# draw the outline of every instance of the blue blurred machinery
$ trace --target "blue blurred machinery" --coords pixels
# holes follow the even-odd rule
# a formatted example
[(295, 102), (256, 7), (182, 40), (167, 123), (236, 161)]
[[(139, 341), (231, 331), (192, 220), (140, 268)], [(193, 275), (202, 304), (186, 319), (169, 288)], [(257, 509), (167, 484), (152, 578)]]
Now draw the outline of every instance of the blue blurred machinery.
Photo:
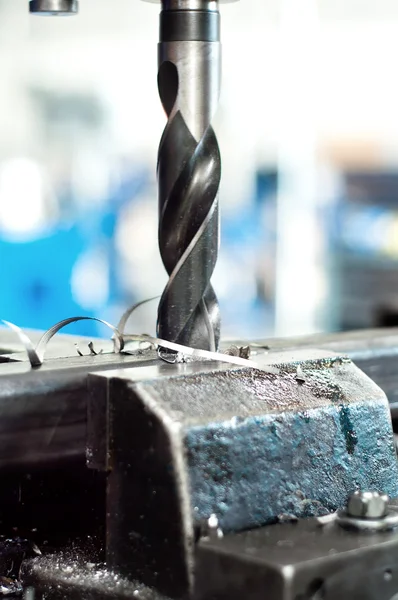
[[(148, 176), (146, 171), (142, 170), (130, 175), (113, 191), (109, 200), (92, 209), (70, 211), (74, 204), (72, 200), (67, 203), (68, 220), (62, 220), (62, 212), (59, 222), (38, 234), (35, 239), (24, 240), (0, 238), (0, 254), (2, 261), (1, 275), (0, 314), (1, 318), (15, 323), (22, 327), (33, 327), (37, 329), (46, 329), (59, 320), (73, 315), (90, 316), (103, 316), (106, 306), (115, 303), (127, 305), (133, 299), (125, 297), (118, 276), (118, 261), (115, 234), (120, 212), (125, 205), (134, 201), (147, 186)], [(108, 293), (101, 306), (95, 311), (86, 310), (72, 294), (71, 281), (75, 267), (84, 255), (96, 248), (100, 249), (104, 262), (103, 272), (108, 278)], [(87, 320), (78, 325), (71, 326), (71, 332), (75, 331), (83, 335), (96, 336), (100, 331), (98, 324)]]

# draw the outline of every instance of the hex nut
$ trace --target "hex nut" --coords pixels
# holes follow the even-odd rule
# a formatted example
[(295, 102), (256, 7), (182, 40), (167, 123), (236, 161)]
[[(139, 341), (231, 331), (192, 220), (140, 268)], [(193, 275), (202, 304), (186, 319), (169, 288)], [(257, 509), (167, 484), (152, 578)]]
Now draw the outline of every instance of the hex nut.
[(358, 490), (353, 494), (352, 494), (348, 501), (347, 508), (347, 515), (354, 518), (371, 519), (381, 519), (387, 515), (388, 509), (389, 497), (385, 494), (381, 494), (375, 491), (362, 491)]

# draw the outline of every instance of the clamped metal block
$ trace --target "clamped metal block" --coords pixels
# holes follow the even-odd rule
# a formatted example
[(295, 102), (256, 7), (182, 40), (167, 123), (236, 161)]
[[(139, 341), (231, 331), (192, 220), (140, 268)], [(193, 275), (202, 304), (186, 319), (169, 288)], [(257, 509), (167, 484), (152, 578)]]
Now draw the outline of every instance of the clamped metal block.
[(257, 359), (265, 369), (230, 368), (220, 363), (204, 362), (174, 365), (154, 361), (154, 365), (92, 375), (89, 379), (88, 463), (91, 467), (108, 471), (107, 558), (109, 566), (128, 576), (137, 578), (175, 597), (185, 595), (193, 586), (195, 535), (205, 520), (215, 513), (223, 532), (234, 532), (257, 527), (276, 521), (288, 513), (298, 517), (324, 514), (343, 506), (354, 489), (376, 489), (393, 497), (398, 495), (398, 472), (388, 404), (384, 393), (348, 359), (329, 352), (306, 350), (264, 354)]

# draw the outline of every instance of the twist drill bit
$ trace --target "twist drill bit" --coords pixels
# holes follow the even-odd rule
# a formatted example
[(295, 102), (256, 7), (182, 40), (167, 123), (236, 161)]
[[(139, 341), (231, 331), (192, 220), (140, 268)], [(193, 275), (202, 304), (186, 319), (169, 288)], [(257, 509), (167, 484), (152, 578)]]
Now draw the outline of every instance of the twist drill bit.
[(220, 18), (217, 0), (163, 0), (160, 23), (159, 63), (158, 82), (159, 94), (168, 119), (160, 144), (158, 158), (159, 208), (159, 244), (162, 260), (170, 278), (160, 301), (158, 311), (158, 337), (196, 348), (215, 351), (220, 337), (220, 322), (218, 302), (210, 281), (217, 259), (219, 240), (219, 210), (217, 197), (221, 173), (220, 151), (211, 121), (218, 103), (221, 71)]

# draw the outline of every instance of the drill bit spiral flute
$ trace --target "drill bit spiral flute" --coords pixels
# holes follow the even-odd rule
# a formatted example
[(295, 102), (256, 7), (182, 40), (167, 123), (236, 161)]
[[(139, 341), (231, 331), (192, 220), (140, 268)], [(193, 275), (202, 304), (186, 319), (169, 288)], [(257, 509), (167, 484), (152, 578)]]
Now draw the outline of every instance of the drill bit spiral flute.
[(159, 64), (158, 81), (159, 93), (168, 121), (160, 143), (158, 161), (159, 203), (159, 244), (162, 260), (170, 278), (160, 301), (158, 311), (158, 337), (189, 346), (213, 351), (217, 349), (220, 335), (220, 322), (218, 302), (210, 281), (217, 259), (219, 239), (219, 211), (217, 195), (220, 181), (221, 169), (220, 153), (211, 121), (218, 103), (221, 71), (220, 18), (217, 0), (163, 0), (160, 22)]

